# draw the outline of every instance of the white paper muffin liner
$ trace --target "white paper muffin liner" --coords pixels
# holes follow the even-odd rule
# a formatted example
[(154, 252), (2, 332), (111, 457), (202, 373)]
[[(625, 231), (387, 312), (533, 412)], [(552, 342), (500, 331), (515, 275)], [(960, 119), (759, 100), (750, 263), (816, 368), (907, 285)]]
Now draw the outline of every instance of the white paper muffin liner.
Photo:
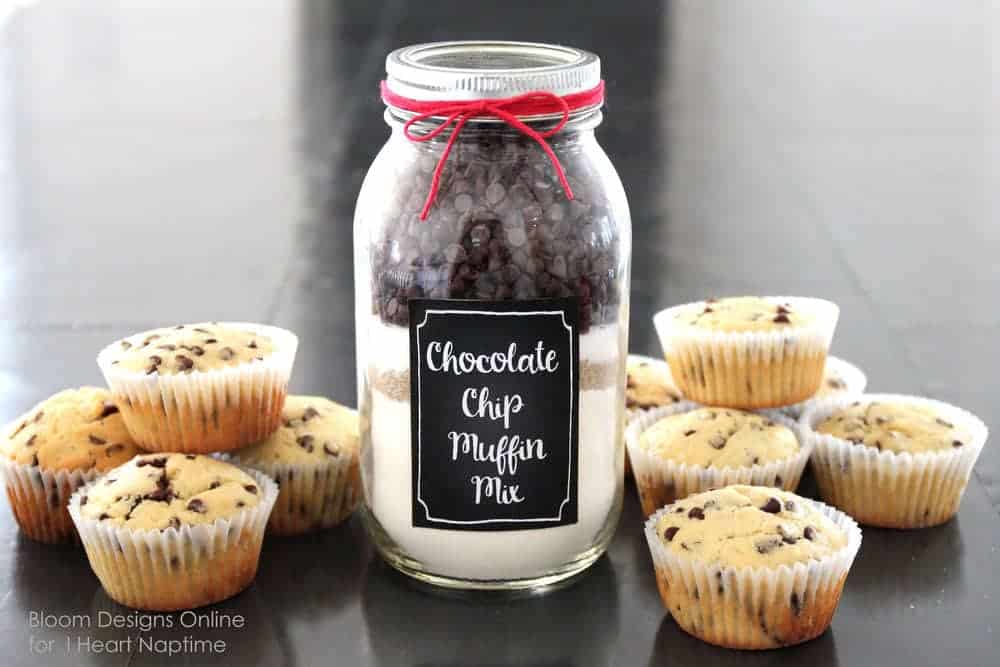
[(259, 502), (230, 517), (220, 518), (210, 524), (188, 525), (160, 530), (133, 529), (82, 516), (80, 501), (94, 482), (77, 490), (70, 499), (69, 513), (77, 529), (93, 570), (108, 596), (120, 604), (137, 609), (153, 611), (175, 611), (195, 608), (227, 599), (245, 589), (255, 577), (267, 521), (278, 495), (277, 485), (260, 471), (242, 468), (254, 478), (261, 492)]
[[(799, 425), (802, 434), (814, 447), (812, 466), (823, 500), (847, 512), (864, 525), (895, 528), (917, 528), (934, 526), (948, 521), (957, 511), (975, 463), (988, 437), (988, 428), (977, 416), (949, 404), (915, 396), (887, 394), (866, 394), (858, 396), (839, 396), (815, 402), (800, 418)], [(973, 438), (961, 447), (914, 453), (897, 453), (866, 446), (814, 431), (814, 427), (837, 410), (856, 401), (911, 404), (929, 407), (943, 418), (969, 432)]]
[(762, 297), (775, 305), (788, 304), (798, 311), (811, 314), (813, 320), (807, 325), (787, 327), (771, 331), (724, 332), (687, 326), (677, 326), (675, 316), (680, 309), (688, 308), (692, 303), (676, 306), (657, 312), (653, 320), (675, 382), (686, 398), (707, 405), (752, 409), (781, 407), (805, 400), (816, 392), (820, 384), (825, 360), (839, 316), (839, 309), (834, 303), (821, 299), (802, 297)]
[(665, 607), (684, 631), (706, 642), (725, 647), (743, 649), (767, 649), (796, 644), (815, 638), (827, 629), (836, 610), (848, 572), (860, 547), (862, 535), (857, 523), (848, 515), (817, 501), (801, 498), (801, 502), (809, 503), (833, 521), (848, 537), (844, 547), (820, 559), (769, 568), (755, 567), (725, 567), (699, 561), (695, 557), (672, 553), (656, 533), (657, 522), (670, 508), (660, 509), (645, 522), (645, 533), (655, 569), (658, 588)]
[(779, 409), (784, 413), (797, 420), (813, 403), (835, 397), (844, 396), (853, 396), (863, 393), (867, 385), (867, 376), (860, 368), (838, 357), (828, 356), (826, 360), (826, 369), (824, 373), (824, 378), (827, 370), (832, 370), (845, 384), (844, 388), (833, 391), (825, 396), (811, 398), (805, 401)]
[(249, 323), (219, 323), (223, 326), (248, 330), (271, 339), (275, 348), (265, 359), (214, 370), (165, 375), (128, 371), (110, 363), (120, 350), (118, 340), (105, 348), (98, 355), (97, 361), (119, 407), (126, 426), (136, 443), (144, 450), (155, 452), (205, 453), (237, 449), (267, 437), (277, 429), (299, 340), (293, 333), (280, 328)]
[(279, 488), (279, 494), (268, 523), (268, 532), (277, 535), (296, 535), (335, 526), (352, 515), (362, 496), (358, 453), (342, 451), (340, 456), (312, 464), (277, 463), (241, 460), (238, 452), (218, 455), (224, 460), (228, 460), (242, 467), (257, 469), (275, 481)]
[(648, 516), (663, 506), (696, 493), (735, 484), (779, 487), (788, 491), (796, 490), (811, 452), (811, 445), (801, 438), (796, 422), (776, 411), (766, 411), (759, 413), (770, 419), (791, 429), (799, 442), (799, 452), (785, 459), (748, 466), (717, 468), (678, 463), (648, 453), (639, 444), (641, 434), (662, 418), (691, 411), (705, 406), (686, 401), (648, 411), (631, 421), (625, 431), (626, 446), (630, 457), (637, 488), (644, 514)]
[(5, 459), (0, 461), (0, 475), (5, 485), (12, 512), (22, 532), (31, 539), (47, 543), (70, 542), (78, 539), (67, 509), (70, 498), (77, 489), (100, 476), (96, 468), (51, 471), (42, 469), (36, 465), (24, 464)]

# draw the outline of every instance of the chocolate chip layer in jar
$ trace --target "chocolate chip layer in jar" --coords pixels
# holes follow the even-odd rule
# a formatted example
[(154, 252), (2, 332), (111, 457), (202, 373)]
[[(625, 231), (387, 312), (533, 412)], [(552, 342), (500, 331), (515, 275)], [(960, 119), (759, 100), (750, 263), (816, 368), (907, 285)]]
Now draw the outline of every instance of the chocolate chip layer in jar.
[(248, 323), (226, 323), (211, 322), (171, 326), (135, 334), (110, 344), (99, 353), (97, 361), (113, 393), (129, 431), (140, 447), (149, 451), (164, 451), (205, 453), (231, 450), (248, 445), (269, 435), (277, 429), (298, 342), (295, 334), (280, 328)]
[[(601, 119), (602, 88), (597, 57), (574, 49), (514, 43), (457, 43), (410, 47), (390, 55), (384, 93), (392, 135), (367, 174), (355, 217), (357, 330), (363, 478), (367, 521), (382, 556), (406, 573), (444, 585), (494, 588), (525, 587), (567, 576), (586, 567), (604, 551), (620, 509), (630, 226), (623, 188), (592, 132)], [(462, 126), (449, 125), (427, 105), (458, 100)], [(565, 489), (565, 502), (551, 504), (543, 488)], [(461, 105), (471, 98), (490, 98), (471, 111)], [(518, 464), (497, 463), (509, 446)], [(495, 82), (488, 91), (475, 88), (485, 75)], [(574, 95), (591, 95), (591, 102), (581, 107)], [(526, 91), (543, 91), (527, 100), (515, 97)], [(570, 100), (565, 118), (558, 100)], [(524, 104), (542, 105), (529, 115)], [(441, 80), (425, 89), (428, 76)], [(530, 538), (531, 549), (515, 548)]]

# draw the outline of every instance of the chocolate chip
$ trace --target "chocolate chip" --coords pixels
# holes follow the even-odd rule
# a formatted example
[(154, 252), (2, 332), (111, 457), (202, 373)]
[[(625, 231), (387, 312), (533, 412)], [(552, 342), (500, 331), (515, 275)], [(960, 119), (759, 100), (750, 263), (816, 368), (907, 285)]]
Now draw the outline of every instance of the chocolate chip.
[(24, 445), (28, 447), (33, 446), (37, 438), (37, 432), (36, 434), (32, 434), (27, 440)]
[(86, 505), (89, 499), (87, 495), (83, 495), (81, 498), (80, 503), (81, 506)]
[(684, 437), (688, 437), (696, 433), (696, 430), (692, 429), (691, 429), (684, 432)]
[(96, 436), (92, 434), (88, 434), (88, 439), (91, 444), (98, 445), (102, 445), (106, 444), (106, 440), (100, 437)]
[(120, 344), (122, 349), (126, 351), (130, 349), (131, 349), (132, 345), (129, 341), (123, 340)]
[(334, 446), (331, 447), (330, 443), (324, 443), (323, 448), (324, 453), (331, 456), (337, 457), (340, 455), (340, 451), (338, 447)]
[(251, 340), (247, 345), (248, 348), (253, 349), (257, 349), (258, 346), (255, 340)]
[(790, 323), (790, 320), (787, 315), (783, 313), (780, 313), (774, 317), (772, 321), (775, 323)]
[(296, 440), (297, 444), (308, 452), (314, 451), (314, 436), (306, 434), (306, 435), (299, 436)]
[(182, 372), (190, 370), (194, 367), (194, 362), (191, 358), (184, 355), (176, 355), (175, 358), (176, 363), (176, 367), (178, 371)]
[(768, 538), (763, 540), (759, 540), (755, 543), (755, 547), (758, 553), (765, 555), (777, 549), (781, 544), (781, 540), (776, 538)]
[(249, 493), (256, 495), (258, 492), (257, 486), (250, 484), (244, 486), (244, 489)]
[(200, 333), (212, 335), (212, 332), (206, 329), (202, 328), (194, 328), (193, 331)]
[(189, 501), (186, 507), (186, 509), (193, 512), (202, 514), (206, 513), (207, 509), (204, 502), (201, 499), (195, 498)]
[(170, 351), (174, 351), (177, 349), (176, 345), (172, 344), (164, 344), (156, 346), (156, 349), (160, 349)]
[(18, 427), (10, 434), (10, 438), (17, 436), (27, 425), (27, 421), (22, 421)]
[(210, 485), (208, 489), (213, 490), (221, 486), (221, 482), (217, 481), (213, 481)]
[(806, 526), (803, 531), (803, 537), (809, 541), (813, 541), (817, 534), (816, 529), (812, 526)]
[(201, 346), (194, 345), (189, 348), (189, 350), (193, 355), (198, 356), (204, 356), (204, 350)]
[(935, 422), (942, 426), (943, 426), (949, 429), (953, 429), (954, 428), (953, 424), (941, 418), (935, 418)]
[(146, 369), (146, 373), (147, 375), (155, 373), (158, 371), (158, 366), (163, 362), (162, 358), (156, 355), (152, 355), (149, 359), (149, 365)]
[(675, 526), (669, 526), (664, 530), (663, 535), (664, 540), (668, 542), (672, 541), (674, 537), (677, 533), (679, 531), (679, 527)]
[(168, 527), (171, 528), (180, 529), (181, 525), (181, 522), (178, 516), (172, 516), (168, 523)]
[(781, 512), (781, 503), (777, 498), (771, 497), (766, 502), (760, 509), (763, 512), (775, 514)]
[(152, 341), (162, 337), (158, 334), (151, 334), (145, 338), (142, 344), (143, 347), (148, 346)]
[(952, 445), (954, 447), (962, 447), (964, 443), (962, 441), (958, 440), (953, 440)]
[(312, 406), (308, 406), (304, 411), (302, 417), (302, 421), (307, 421), (310, 419), (318, 417), (320, 413)]
[(699, 507), (693, 507), (688, 513), (688, 518), (696, 520), (705, 520), (705, 515), (703, 509)]
[(204, 344), (214, 344), (218, 342), (218, 339), (214, 338), (207, 338), (203, 340)]
[(34, 417), (33, 422), (38, 423), (42, 419), (44, 415), (44, 411), (39, 411)]
[(237, 508), (241, 508), (245, 506), (245, 502), (241, 500), (238, 500), (235, 504)]
[(185, 457), (186, 459), (190, 460), (194, 460), (198, 457), (196, 455), (190, 454), (186, 454)]
[(720, 450), (726, 446), (727, 439), (722, 435), (718, 435), (718, 434), (709, 439), (708, 443), (711, 447), (715, 449)]
[(102, 411), (98, 417), (99, 420), (103, 419), (109, 416), (114, 414), (119, 413), (119, 408), (114, 403), (108, 402), (103, 403)]
[(165, 468), (167, 461), (167, 457), (156, 457), (152, 458), (141, 458), (136, 463), (136, 467), (142, 467), (149, 466), (155, 468)]
[(228, 361), (234, 358), (235, 354), (234, 350), (229, 347), (224, 347), (219, 350), (218, 354), (220, 358), (224, 361)]
[(98, 518), (99, 522), (111, 518), (109, 514), (105, 513), (101, 513)]
[(776, 312), (779, 314), (787, 314), (791, 313), (791, 310), (785, 305), (778, 305), (776, 308)]

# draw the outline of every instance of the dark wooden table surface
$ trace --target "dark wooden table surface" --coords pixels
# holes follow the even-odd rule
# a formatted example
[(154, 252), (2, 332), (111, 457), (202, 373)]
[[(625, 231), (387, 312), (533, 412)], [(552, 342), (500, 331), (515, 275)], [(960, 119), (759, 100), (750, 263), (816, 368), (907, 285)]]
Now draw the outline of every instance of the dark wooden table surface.
[[(661, 307), (713, 294), (802, 294), (832, 298), (843, 308), (833, 351), (866, 369), (872, 389), (935, 396), (976, 412), (996, 429), (1000, 383), (1000, 162), (998, 78), (1000, 13), (985, 3), (576, 2), (559, 11), (522, 0), (473, 7), (469, 2), (163, 2), (127, 9), (124, 3), (40, 3), (13, 15), (0, 34), (0, 422), (65, 386), (101, 382), (94, 356), (105, 341), (154, 325), (206, 319), (263, 320), (296, 330), (302, 341), (292, 389), (354, 402), (351, 211), (364, 171), (387, 134), (376, 92), (387, 50), (406, 43), (450, 38), (501, 37), (567, 42), (601, 54), (608, 82), (608, 113), (599, 134), (628, 188), (634, 219), (631, 349), (657, 354), (650, 316)], [(104, 618), (130, 618), (104, 595), (79, 550), (38, 545), (20, 537), (6, 507), (0, 513), (0, 664), (208, 664), (205, 653), (174, 656), (123, 650), (76, 652), (78, 639), (211, 637), (226, 642), (225, 661), (235, 664), (451, 665), (484, 664), (996, 665), (1000, 628), (1000, 456), (993, 441), (980, 459), (957, 519), (937, 529), (909, 532), (868, 529), (831, 631), (807, 645), (760, 655), (711, 648), (682, 634), (660, 607), (631, 486), (617, 536), (607, 556), (574, 586), (538, 599), (449, 598), (416, 589), (378, 561), (357, 522), (308, 538), (267, 541), (256, 585), (213, 611), (247, 623), (240, 630), (119, 630), (97, 627)], [(93, 621), (92, 629), (32, 628), (31, 612), (74, 614)], [(31, 653), (53, 639), (51, 655)]]

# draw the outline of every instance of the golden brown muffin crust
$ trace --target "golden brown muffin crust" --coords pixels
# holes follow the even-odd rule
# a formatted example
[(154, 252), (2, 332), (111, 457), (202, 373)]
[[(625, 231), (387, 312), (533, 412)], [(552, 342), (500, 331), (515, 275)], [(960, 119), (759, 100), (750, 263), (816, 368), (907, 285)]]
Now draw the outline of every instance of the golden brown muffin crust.
[(763, 487), (737, 485), (693, 495), (670, 506), (656, 523), (656, 534), (670, 551), (724, 567), (772, 567), (822, 559), (847, 545), (847, 535), (835, 523), (806, 500), (789, 492)]
[(124, 424), (121, 414), (108, 391), (98, 387), (83, 387), (62, 391), (43, 401), (7, 426), (0, 441), (0, 451), (8, 460), (27, 465), (37, 465), (44, 470), (96, 469), (102, 471), (115, 467), (133, 457), (138, 451)]
[(223, 369), (263, 360), (274, 351), (274, 342), (268, 336), (233, 325), (216, 323), (196, 323), (151, 330), (130, 336), (113, 345), (117, 350), (109, 364), (120, 369), (148, 374), (170, 375)]
[(163, 529), (185, 525), (209, 524), (220, 518), (232, 517), (245, 509), (256, 506), (260, 501), (262, 491), (252, 477), (235, 466), (210, 457), (190, 454), (150, 454), (140, 456), (113, 470), (87, 490), (81, 501), (81, 512), (84, 517), (134, 529)]

